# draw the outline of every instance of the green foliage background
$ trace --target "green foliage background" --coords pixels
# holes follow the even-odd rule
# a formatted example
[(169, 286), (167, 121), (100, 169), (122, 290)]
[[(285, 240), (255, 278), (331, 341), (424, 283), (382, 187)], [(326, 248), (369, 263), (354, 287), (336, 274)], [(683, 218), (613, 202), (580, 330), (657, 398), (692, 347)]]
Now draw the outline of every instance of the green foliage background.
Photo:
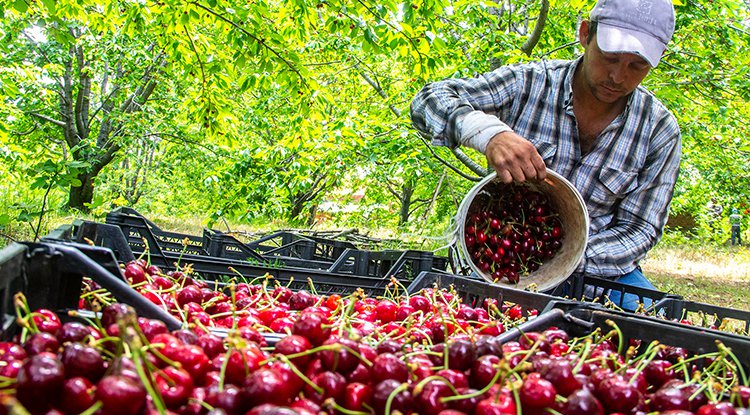
[[(414, 0), (396, 1), (296, 0), (157, 0), (14, 0), (0, 3), (0, 233), (20, 239), (41, 236), (56, 222), (81, 215), (100, 217), (115, 206), (132, 206), (146, 215), (198, 218), (209, 227), (224, 219), (269, 228), (282, 225), (375, 228), (398, 234), (440, 235), (448, 226), (462, 197), (474, 183), (464, 177), (473, 175), (445, 148), (429, 148), (410, 126), (407, 110), (412, 97), (426, 82), (452, 76), (473, 76), (502, 64), (538, 59), (571, 59), (580, 53), (574, 33), (595, 1), (484, 1)], [(677, 115), (684, 136), (682, 169), (671, 212), (697, 219), (696, 236), (721, 242), (727, 235), (707, 232), (705, 206), (712, 195), (745, 212), (750, 186), (750, 145), (747, 140), (750, 96), (749, 13), (742, 0), (676, 1), (677, 33), (665, 57), (644, 83)], [(527, 56), (522, 50), (543, 8), (549, 6), (541, 37)], [(482, 164), (481, 154), (469, 155)], [(81, 192), (89, 183), (93, 193)], [(455, 166), (449, 169), (437, 157)]]

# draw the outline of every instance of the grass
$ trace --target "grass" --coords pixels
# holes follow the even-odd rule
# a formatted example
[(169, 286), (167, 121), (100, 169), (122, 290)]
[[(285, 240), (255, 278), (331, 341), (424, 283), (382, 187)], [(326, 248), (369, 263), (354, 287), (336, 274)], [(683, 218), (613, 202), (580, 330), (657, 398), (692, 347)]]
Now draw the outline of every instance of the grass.
[(642, 263), (644, 273), (660, 291), (668, 292), (680, 295), (687, 300), (731, 308), (750, 311), (750, 249), (746, 247), (680, 246), (676, 247), (656, 246)]

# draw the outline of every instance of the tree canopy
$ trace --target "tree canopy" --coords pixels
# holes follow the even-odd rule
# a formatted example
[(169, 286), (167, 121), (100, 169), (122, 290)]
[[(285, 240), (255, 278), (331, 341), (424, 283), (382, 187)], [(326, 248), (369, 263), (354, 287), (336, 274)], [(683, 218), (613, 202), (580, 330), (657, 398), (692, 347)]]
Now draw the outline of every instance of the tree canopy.
[[(370, 1), (318, 0), (269, 1), (265, 0), (17, 0), (0, 2), (0, 69), (0, 160), (0, 227), (16, 221), (34, 224), (45, 210), (103, 211), (119, 204), (175, 215), (195, 214), (211, 222), (224, 217), (255, 222), (281, 217), (294, 223), (312, 225), (318, 212), (326, 209), (342, 224), (434, 229), (446, 225), (467, 189), (481, 173), (483, 157), (468, 150), (465, 154), (428, 146), (409, 124), (408, 108), (412, 97), (427, 82), (448, 77), (470, 77), (504, 64), (539, 59), (570, 59), (580, 54), (575, 30), (595, 1), (517, 0), (472, 2), (441, 0)], [(745, 210), (750, 186), (750, 145), (746, 139), (750, 97), (749, 8), (742, 0), (675, 1), (677, 24), (675, 36), (659, 67), (644, 82), (678, 117), (684, 138), (682, 167), (672, 211), (699, 216), (711, 195)], [(358, 189), (365, 192), (356, 209), (345, 209)], [(473, 169), (460, 161), (461, 156), (478, 164)]]

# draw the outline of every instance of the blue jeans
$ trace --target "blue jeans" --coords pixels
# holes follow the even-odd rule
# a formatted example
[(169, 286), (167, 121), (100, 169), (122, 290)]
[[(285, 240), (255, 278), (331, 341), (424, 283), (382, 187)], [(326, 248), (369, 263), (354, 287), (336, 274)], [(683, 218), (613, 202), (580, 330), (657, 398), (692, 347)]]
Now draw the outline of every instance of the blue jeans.
[[(645, 277), (639, 267), (636, 267), (633, 271), (620, 277), (615, 280), (619, 283), (644, 288), (655, 290), (655, 286)], [(626, 293), (621, 306), (624, 310), (633, 311), (637, 309), (639, 303), (639, 299), (637, 295)], [(619, 304), (621, 295), (621, 292), (613, 290), (609, 295), (610, 300), (615, 304)], [(644, 303), (645, 307), (649, 307), (654, 302), (650, 299), (644, 297)]]

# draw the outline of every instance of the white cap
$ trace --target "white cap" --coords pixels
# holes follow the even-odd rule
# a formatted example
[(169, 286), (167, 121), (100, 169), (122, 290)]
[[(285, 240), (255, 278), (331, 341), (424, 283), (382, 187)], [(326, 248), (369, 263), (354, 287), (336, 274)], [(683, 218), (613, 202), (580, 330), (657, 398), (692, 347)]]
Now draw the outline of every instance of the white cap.
[(675, 20), (674, 9), (671, 0), (599, 0), (590, 15), (590, 20), (598, 22), (597, 31), (597, 42), (600, 49), (606, 52), (614, 52), (635, 53), (643, 57), (653, 67), (657, 66), (674, 32)]

